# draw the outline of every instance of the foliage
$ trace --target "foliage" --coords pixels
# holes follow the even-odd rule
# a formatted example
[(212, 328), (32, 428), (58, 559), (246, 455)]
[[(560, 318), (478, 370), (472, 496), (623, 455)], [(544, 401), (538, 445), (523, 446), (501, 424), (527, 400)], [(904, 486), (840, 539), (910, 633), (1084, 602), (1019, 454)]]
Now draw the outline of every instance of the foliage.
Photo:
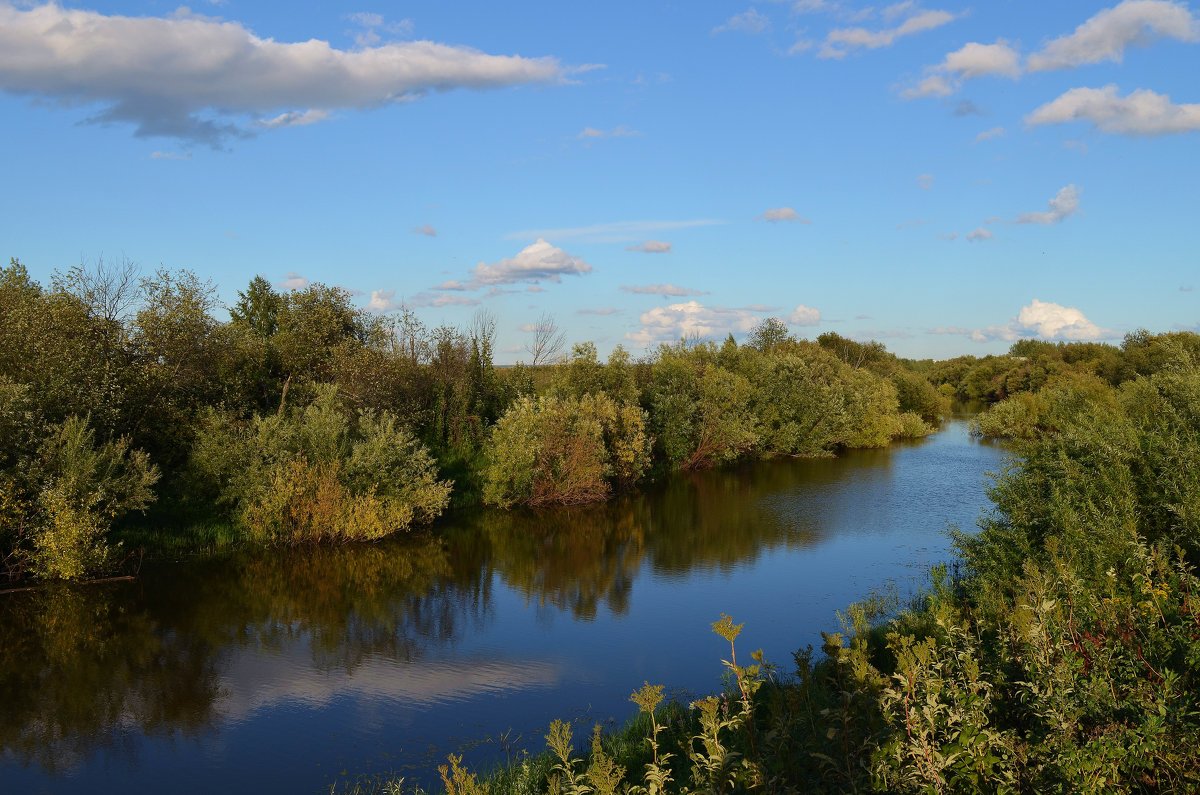
[(338, 405), (336, 388), (321, 389), (312, 405), (275, 415), (257, 417), (242, 426), (215, 412), (208, 414), (194, 450), (191, 467), (198, 494), (211, 494), (255, 537), (274, 542), (372, 540), (434, 520), (448, 505), (451, 483), (437, 480), (436, 465), (426, 449), (389, 414), (367, 411), (347, 412)]
[(571, 504), (602, 499), (614, 488), (628, 487), (638, 481), (650, 464), (650, 444), (644, 412), (635, 405), (618, 403), (603, 393), (575, 398), (521, 398), (497, 421), (487, 448), (483, 495), (485, 502), (502, 507), (517, 505)]

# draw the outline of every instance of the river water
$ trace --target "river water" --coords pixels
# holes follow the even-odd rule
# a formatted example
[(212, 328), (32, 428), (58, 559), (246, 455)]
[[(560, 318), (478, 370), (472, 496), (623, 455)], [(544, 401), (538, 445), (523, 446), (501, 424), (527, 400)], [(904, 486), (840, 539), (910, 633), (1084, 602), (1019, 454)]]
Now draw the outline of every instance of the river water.
[(324, 792), (361, 774), (395, 773), (429, 784), (448, 751), (465, 753), (467, 764), (482, 769), (524, 749), (541, 750), (546, 726), (554, 717), (592, 722), (625, 721), (636, 712), (627, 695), (648, 679), (684, 699), (719, 689), (725, 644), (708, 627), (724, 611), (745, 624), (739, 650), (764, 649), (769, 660), (790, 671), (792, 650), (820, 642), (820, 630), (838, 630), (835, 612), (870, 593), (890, 589), (903, 600), (926, 583), (930, 565), (949, 559), (948, 526), (972, 527), (987, 508), (987, 474), (1003, 466), (1002, 450), (973, 440), (960, 418), (929, 439), (829, 459), (761, 462), (736, 469), (686, 474), (606, 505), (546, 512), (482, 512), (454, 520), (432, 537), (369, 546), (247, 553), (198, 562), (149, 566), (136, 581), (0, 596), (0, 793), (199, 793)]

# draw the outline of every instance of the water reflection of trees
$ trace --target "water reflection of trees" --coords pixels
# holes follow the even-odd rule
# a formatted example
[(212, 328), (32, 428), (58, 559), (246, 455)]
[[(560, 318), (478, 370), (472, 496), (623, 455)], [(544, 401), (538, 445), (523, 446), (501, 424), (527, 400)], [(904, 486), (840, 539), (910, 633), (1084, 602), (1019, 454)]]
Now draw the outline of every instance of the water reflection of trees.
[(192, 734), (209, 726), (211, 709), (219, 691), (215, 650), (204, 639), (169, 630), (137, 602), (131, 588), (106, 586), (78, 590), (60, 586), (32, 593), (0, 597), (0, 700), (5, 714), (0, 723), (0, 747), (25, 764), (35, 762), (51, 773), (70, 768), (96, 748), (121, 746), (125, 732), (132, 730), (149, 735)]
[(478, 561), (456, 578), (441, 540), (397, 544), (263, 553), (149, 571), (135, 583), (51, 588), (0, 597), (0, 754), (54, 773), (69, 769), (96, 751), (131, 754), (130, 736), (193, 736), (215, 727), (224, 665), (236, 650), (272, 651), (307, 646), (318, 670), (343, 669), (349, 673), (371, 655), (409, 662), (431, 647), (455, 641), (471, 626), (485, 621), (490, 595)]
[(888, 451), (867, 451), (848, 460), (790, 461), (762, 463), (734, 469), (680, 473), (654, 488), (600, 505), (539, 511), (482, 512), (457, 532), (462, 538), (487, 538), (490, 564), (509, 586), (542, 605), (551, 605), (582, 619), (593, 619), (601, 605), (618, 615), (627, 611), (633, 584), (645, 558), (657, 572), (680, 575), (699, 569), (727, 569), (754, 560), (761, 552), (784, 545), (794, 548), (814, 545), (826, 531), (815, 512), (796, 511), (786, 502), (796, 493), (828, 493), (840, 483), (847, 483), (848, 467), (860, 475), (865, 471), (886, 472), (890, 462)]
[(100, 748), (113, 754), (136, 753), (136, 736), (198, 735), (217, 725), (222, 682), (233, 656), (243, 651), (309, 655), (314, 670), (352, 673), (372, 657), (411, 663), (433, 648), (455, 643), (490, 622), (493, 576), (530, 599), (588, 621), (603, 609), (621, 615), (630, 609), (633, 585), (645, 561), (657, 572), (678, 576), (699, 569), (725, 569), (754, 559), (766, 548), (813, 545), (822, 537), (820, 501), (834, 505), (857, 494), (847, 483), (847, 468), (887, 473), (888, 455), (868, 452), (848, 461), (776, 462), (736, 470), (695, 472), (674, 477), (650, 490), (597, 506), (529, 512), (482, 512), (445, 528), (436, 538), (354, 547), (269, 551), (146, 570), (136, 583), (52, 589), (0, 597), (0, 754), (53, 771), (69, 768)]

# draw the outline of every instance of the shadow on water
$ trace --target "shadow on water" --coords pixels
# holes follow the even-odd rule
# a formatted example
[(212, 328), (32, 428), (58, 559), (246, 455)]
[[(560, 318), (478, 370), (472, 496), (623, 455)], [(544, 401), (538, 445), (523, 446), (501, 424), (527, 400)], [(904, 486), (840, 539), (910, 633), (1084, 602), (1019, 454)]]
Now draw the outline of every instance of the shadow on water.
[[(694, 677), (683, 686), (716, 686), (716, 680), (680, 668), (681, 639), (643, 627), (683, 613), (713, 590), (734, 595), (753, 586), (788, 611), (788, 622), (829, 623), (824, 601), (812, 619), (797, 606), (807, 592), (794, 583), (807, 577), (827, 600), (843, 598), (816, 581), (842, 554), (874, 555), (889, 566), (904, 544), (925, 544), (949, 522), (975, 516), (984, 503), (982, 473), (997, 466), (999, 453), (969, 441), (961, 421), (930, 440), (830, 459), (773, 461), (726, 470), (688, 473), (603, 505), (546, 511), (483, 511), (464, 516), (438, 534), (367, 546), (247, 552), (207, 561), (151, 567), (137, 581), (79, 588), (55, 587), (0, 598), (0, 778), (32, 791), (115, 792), (173, 782), (176, 768), (196, 772), (195, 792), (237, 778), (248, 792), (260, 787), (261, 767), (277, 771), (270, 783), (320, 791), (340, 766), (367, 773), (416, 764), (471, 731), (494, 732), (518, 722), (534, 725), (577, 702), (618, 705), (643, 675), (647, 634), (655, 634), (671, 673)], [(776, 616), (766, 613), (737, 619), (776, 627)], [(564, 619), (545, 624), (546, 610)]]

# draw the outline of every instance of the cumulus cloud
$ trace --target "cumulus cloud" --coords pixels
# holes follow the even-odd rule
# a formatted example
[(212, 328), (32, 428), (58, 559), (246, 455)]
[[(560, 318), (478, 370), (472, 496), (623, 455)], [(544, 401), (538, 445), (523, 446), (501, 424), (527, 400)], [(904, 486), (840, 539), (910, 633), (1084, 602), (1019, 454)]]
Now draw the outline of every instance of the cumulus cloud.
[(929, 333), (942, 334), (962, 334), (977, 342), (984, 342), (996, 340), (1013, 341), (1023, 338), (1033, 337), (1050, 341), (1088, 341), (1113, 338), (1116, 334), (1093, 323), (1079, 309), (1036, 299), (1026, 306), (1022, 307), (1017, 316), (1007, 324), (972, 330), (954, 327), (934, 329)]
[(276, 283), (277, 287), (287, 290), (302, 290), (308, 287), (310, 283), (309, 279), (295, 272), (289, 272), (284, 279)]
[(976, 134), (975, 141), (977, 143), (1000, 137), (1006, 134), (1006, 131), (1004, 127), (994, 127)]
[(473, 271), (470, 284), (475, 287), (517, 283), (560, 282), (563, 275), (581, 275), (591, 272), (592, 266), (581, 258), (574, 256), (540, 238), (511, 257), (492, 263), (479, 262)]
[(576, 240), (595, 243), (619, 243), (634, 242), (644, 239), (646, 235), (683, 229), (718, 225), (725, 222), (715, 219), (695, 219), (691, 220), (660, 220), (624, 221), (595, 224), (588, 226), (517, 231), (506, 235), (507, 239), (523, 240), (534, 238), (550, 238), (558, 240)]
[(431, 224), (425, 224), (413, 228), (412, 231), (415, 234), (431, 237), (437, 237), (437, 231)]
[(704, 296), (708, 292), (669, 284), (653, 284), (651, 285), (624, 285), (620, 287), (621, 291), (632, 294), (654, 295), (674, 297)]
[(642, 243), (626, 247), (626, 251), (631, 251), (652, 254), (670, 253), (673, 245), (669, 242), (654, 240), (647, 240)]
[(966, 235), (966, 240), (970, 242), (981, 242), (993, 239), (994, 235), (992, 231), (987, 229), (984, 227), (979, 227)]
[(894, 22), (899, 17), (904, 16), (903, 20), (892, 27), (874, 30), (862, 27), (840, 28), (829, 31), (817, 57), (829, 59), (841, 59), (851, 52), (861, 49), (877, 49), (891, 46), (901, 38), (940, 27), (954, 20), (957, 15), (941, 10), (921, 10), (911, 3), (901, 3), (889, 7), (887, 19)]
[(64, 8), (52, 3), (25, 8), (0, 1), (0, 90), (72, 105), (101, 106), (91, 122), (133, 124), (135, 136), (176, 138), (218, 146), (228, 138), (248, 135), (265, 120), (279, 126), (339, 109), (365, 109), (418, 98), (429, 92), (463, 88), (481, 89), (562, 81), (567, 73), (555, 58), (531, 58), (489, 54), (465, 47), (416, 40), (342, 51), (321, 40), (290, 43), (261, 38), (241, 24), (182, 13), (169, 17), (131, 17)]
[(402, 308), (404, 302), (399, 302), (395, 300), (395, 290), (372, 290), (369, 300), (365, 307), (367, 311), (379, 313), (394, 311)]
[(790, 325), (797, 326), (813, 326), (818, 325), (821, 321), (821, 314), (818, 309), (806, 306), (801, 304), (796, 306), (794, 310), (788, 315), (787, 321)]
[(792, 222), (804, 224), (811, 224), (811, 221), (799, 215), (796, 210), (790, 207), (769, 208), (760, 216), (762, 220), (773, 223), (784, 222)]
[(947, 96), (958, 90), (964, 81), (984, 76), (1000, 76), (1017, 79), (1021, 73), (1019, 53), (1002, 39), (993, 44), (969, 43), (957, 50), (946, 55), (942, 63), (925, 69), (926, 76), (914, 86), (902, 91), (904, 98), (939, 97)]
[(660, 342), (669, 342), (692, 337), (723, 337), (730, 333), (747, 333), (760, 321), (760, 315), (748, 309), (737, 309), (718, 307), (710, 307), (693, 300), (653, 308), (640, 315), (641, 328), (626, 334), (626, 338), (638, 344), (649, 345)]
[(1054, 100), (1034, 110), (1025, 120), (1030, 125), (1056, 124), (1077, 121), (1088, 121), (1102, 131), (1110, 133), (1147, 136), (1200, 131), (1200, 104), (1173, 104), (1169, 96), (1149, 90), (1136, 90), (1124, 97), (1119, 97), (1116, 85), (1109, 85), (1102, 88), (1075, 88), (1069, 90)]
[(1071, 184), (1062, 188), (1048, 203), (1048, 210), (1043, 212), (1031, 212), (1020, 215), (1017, 219), (1017, 223), (1024, 224), (1056, 224), (1076, 213), (1079, 207), (1079, 190), (1075, 185)]
[(746, 11), (732, 16), (722, 24), (712, 30), (713, 35), (728, 32), (738, 32), (752, 34), (761, 34), (770, 28), (770, 21), (768, 17), (755, 9), (751, 8)]
[(1115, 7), (1101, 11), (1076, 28), (1074, 32), (1052, 40), (1040, 51), (1030, 56), (1026, 65), (1031, 72), (1067, 68), (1106, 61), (1121, 62), (1126, 48), (1132, 45), (1143, 46), (1164, 38), (1188, 42), (1200, 41), (1200, 22), (1184, 4), (1162, 0), (1126, 0)]

